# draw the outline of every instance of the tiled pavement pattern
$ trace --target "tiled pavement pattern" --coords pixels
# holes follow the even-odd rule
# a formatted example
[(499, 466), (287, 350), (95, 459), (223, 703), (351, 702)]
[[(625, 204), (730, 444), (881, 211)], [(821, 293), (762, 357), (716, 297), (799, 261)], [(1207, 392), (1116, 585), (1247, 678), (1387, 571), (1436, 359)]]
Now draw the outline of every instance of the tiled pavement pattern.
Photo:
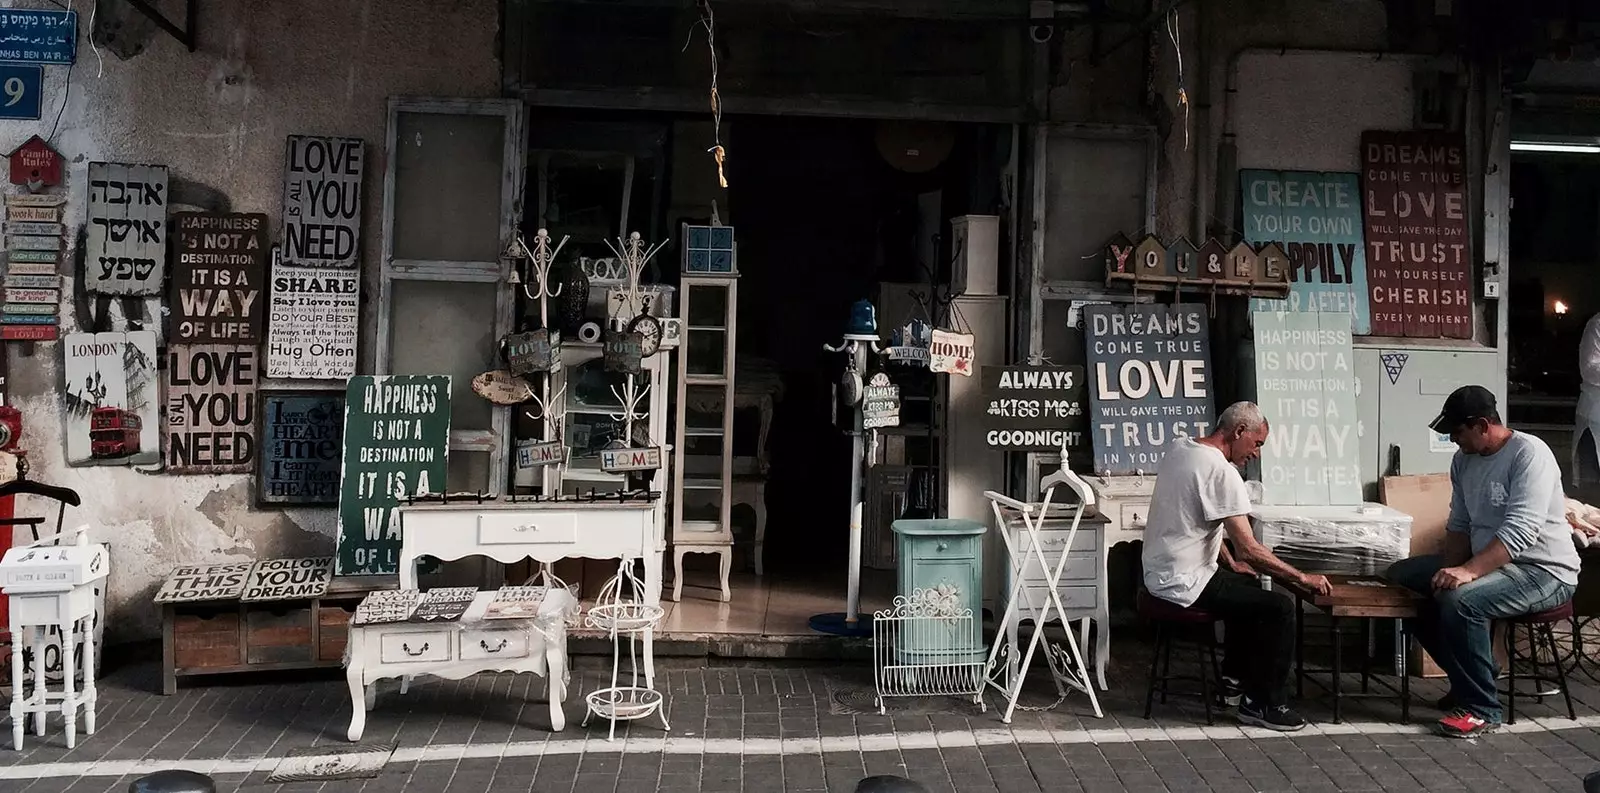
[[(1197, 708), (1173, 702), (1149, 722), (1141, 718), (1143, 669), (1132, 659), (1113, 668), (1112, 692), (1102, 697), (1106, 718), (1095, 719), (1080, 693), (1050, 711), (1019, 711), (1010, 726), (1001, 723), (992, 703), (987, 714), (953, 700), (893, 704), (890, 716), (850, 714), (872, 701), (867, 667), (809, 667), (662, 661), (673, 731), (665, 736), (654, 719), (621, 727), (616, 743), (607, 743), (603, 721), (581, 729), (583, 702), (576, 692), (568, 700), (569, 727), (549, 734), (541, 679), (490, 675), (460, 682), (420, 681), (406, 697), (386, 692), (369, 719), (363, 743), (396, 743), (399, 747), (382, 773), (371, 779), (320, 783), (266, 784), (276, 758), (311, 745), (344, 746), (350, 704), (339, 677), (234, 683), (184, 689), (172, 697), (159, 696), (153, 667), (118, 672), (102, 684), (100, 732), (68, 751), (58, 730), (16, 753), (0, 747), (0, 793), (121, 793), (134, 777), (160, 768), (185, 767), (212, 773), (222, 790), (292, 793), (468, 793), (510, 791), (577, 793), (652, 791), (850, 791), (865, 774), (910, 775), (933, 790), (965, 793), (1163, 791), (1581, 790), (1580, 777), (1600, 767), (1600, 688), (1579, 686), (1580, 723), (1556, 717), (1549, 704), (1530, 706), (1517, 727), (1470, 743), (1431, 737), (1422, 725), (1395, 726), (1389, 706), (1371, 702), (1346, 707), (1347, 725), (1324, 724), (1292, 737), (1239, 729), (1226, 716), (1207, 728)], [(610, 672), (581, 658), (571, 691), (592, 691)], [(1421, 703), (1441, 693), (1432, 681), (1414, 686)], [(1418, 706), (1414, 719), (1437, 717), (1427, 706)], [(1037, 694), (1025, 704), (1051, 704)], [(1318, 707), (1307, 715), (1328, 718)]]

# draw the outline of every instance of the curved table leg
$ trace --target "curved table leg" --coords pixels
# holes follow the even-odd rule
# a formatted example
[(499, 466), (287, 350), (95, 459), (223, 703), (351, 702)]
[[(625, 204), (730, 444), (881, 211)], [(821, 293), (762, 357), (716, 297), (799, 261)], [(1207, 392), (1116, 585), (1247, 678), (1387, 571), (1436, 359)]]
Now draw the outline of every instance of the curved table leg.
[(646, 688), (654, 688), (655, 670), (653, 650), (654, 634), (654, 629), (649, 629), (644, 632), (643, 647), (646, 684)]
[(1102, 691), (1109, 691), (1105, 673), (1110, 654), (1110, 628), (1109, 619), (1097, 619), (1095, 622), (1096, 636), (1095, 655), (1097, 680)]
[(361, 683), (362, 673), (358, 666), (352, 665), (347, 671), (347, 685), (351, 694), (352, 712), (351, 721), (347, 731), (347, 739), (352, 742), (359, 742), (364, 732), (368, 699), (366, 687)]
[(566, 655), (564, 647), (558, 647), (553, 644), (546, 649), (546, 672), (549, 712), (553, 732), (563, 731), (566, 725), (563, 703), (566, 693)]

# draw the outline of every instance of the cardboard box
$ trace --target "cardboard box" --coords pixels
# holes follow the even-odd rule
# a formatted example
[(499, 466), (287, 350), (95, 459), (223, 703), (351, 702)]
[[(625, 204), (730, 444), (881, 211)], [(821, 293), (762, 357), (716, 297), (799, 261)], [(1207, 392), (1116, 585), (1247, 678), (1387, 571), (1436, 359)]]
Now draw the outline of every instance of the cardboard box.
[(1412, 517), (1410, 556), (1440, 553), (1444, 548), (1451, 496), (1450, 475), (1436, 474), (1383, 477), (1380, 482), (1380, 502)]

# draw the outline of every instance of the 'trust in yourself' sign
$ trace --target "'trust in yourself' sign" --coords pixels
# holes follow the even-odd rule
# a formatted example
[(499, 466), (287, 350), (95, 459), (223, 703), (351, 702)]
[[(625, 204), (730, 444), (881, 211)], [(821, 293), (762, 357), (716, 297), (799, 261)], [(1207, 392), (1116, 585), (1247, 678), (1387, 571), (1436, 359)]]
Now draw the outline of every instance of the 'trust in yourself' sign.
[(1368, 131), (1362, 134), (1362, 179), (1373, 335), (1421, 338), (1473, 338), (1472, 310), (1471, 253), (1469, 234), (1465, 140), (1461, 134), (1417, 131), (1389, 132)]
[(1182, 436), (1200, 437), (1210, 432), (1214, 414), (1209, 363), (1209, 334), (1206, 307), (1197, 304), (1143, 305), (1092, 305), (1084, 308), (1090, 403), (1089, 429), (1095, 453), (1094, 472), (1102, 474), (1156, 473), (1167, 444)]

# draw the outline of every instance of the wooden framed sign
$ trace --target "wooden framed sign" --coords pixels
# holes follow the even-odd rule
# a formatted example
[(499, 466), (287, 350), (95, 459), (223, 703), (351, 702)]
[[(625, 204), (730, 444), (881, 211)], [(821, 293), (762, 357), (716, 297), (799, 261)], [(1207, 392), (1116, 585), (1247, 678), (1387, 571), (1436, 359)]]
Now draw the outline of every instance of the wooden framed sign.
[(172, 293), (170, 301), (172, 343), (185, 344), (214, 343), (233, 344), (261, 342), (265, 321), (264, 287), (270, 253), (268, 219), (265, 214), (178, 213), (174, 218), (177, 248), (172, 275)]
[(1203, 304), (1091, 305), (1084, 307), (1087, 367), (1089, 379), (1089, 430), (1095, 454), (1094, 473), (1102, 474), (1156, 473), (1167, 444), (1182, 436), (1200, 437), (1210, 432), (1215, 413), (1210, 379), (1208, 310)]
[(642, 336), (635, 332), (619, 332), (613, 331), (606, 334), (603, 349), (604, 370), (619, 373), (636, 375), (642, 373)]
[(560, 333), (555, 330), (537, 330), (513, 334), (506, 337), (505, 350), (509, 371), (514, 375), (524, 375), (549, 372), (559, 359)]
[(266, 349), (267, 377), (312, 380), (348, 380), (356, 371), (359, 324), (360, 276), (359, 271), (324, 268), (295, 268), (273, 261)]
[(164, 166), (93, 162), (88, 166), (87, 245), (84, 261), (86, 289), (93, 293), (130, 296), (161, 295), (167, 259), (168, 224), (168, 169)]
[(1008, 451), (1032, 451), (1054, 453), (1066, 448), (1070, 454), (1087, 448), (1087, 393), (1083, 366), (1060, 367), (1037, 365), (1018, 365), (1009, 367), (987, 366), (980, 369), (980, 382), (984, 408), (985, 443), (990, 448)]
[(281, 246), (283, 264), (293, 267), (354, 268), (359, 265), (359, 244), (363, 201), (364, 141), (358, 138), (290, 136), (287, 141)]
[(174, 345), (168, 347), (167, 393), (166, 468), (169, 473), (241, 473), (253, 470), (256, 460), (256, 391), (260, 378), (258, 351), (254, 346), (204, 345)]
[(1473, 335), (1473, 309), (1472, 256), (1468, 213), (1466, 144), (1462, 134), (1425, 131), (1369, 131), (1362, 134), (1362, 188), (1371, 299), (1372, 334), (1386, 336), (1470, 339)]
[(400, 549), (400, 522), (397, 509), (404, 498), (444, 491), (449, 442), (451, 407), (451, 377), (447, 375), (368, 375), (351, 378), (347, 388), (343, 442), (344, 449), (340, 493), (338, 550), (336, 565), (337, 575), (380, 575), (397, 573)]
[(173, 569), (153, 599), (154, 604), (221, 601), (238, 599), (244, 592), (250, 570), (254, 565), (253, 561), (205, 566), (181, 566)]
[(1275, 262), (1285, 262), (1290, 291), (1284, 300), (1252, 298), (1252, 310), (1352, 314), (1356, 334), (1370, 333), (1370, 310), (1365, 240), (1363, 231), (1360, 174), (1245, 169), (1240, 174), (1245, 240), (1258, 247), (1262, 261), (1262, 277), (1276, 282)]
[(272, 390), (260, 392), (260, 421), (257, 470), (257, 502), (263, 505), (332, 505), (338, 503), (345, 403), (345, 392), (330, 390)]
[(332, 557), (276, 559), (258, 561), (251, 569), (241, 600), (247, 602), (312, 599), (325, 594), (331, 581), (333, 564)]
[[(137, 331), (128, 333), (68, 334), (62, 344), (66, 419), (66, 462), (72, 466), (101, 465), (152, 465), (161, 461), (161, 440), (159, 374), (156, 337), (154, 331)], [(55, 326), (47, 326), (54, 336)]]

